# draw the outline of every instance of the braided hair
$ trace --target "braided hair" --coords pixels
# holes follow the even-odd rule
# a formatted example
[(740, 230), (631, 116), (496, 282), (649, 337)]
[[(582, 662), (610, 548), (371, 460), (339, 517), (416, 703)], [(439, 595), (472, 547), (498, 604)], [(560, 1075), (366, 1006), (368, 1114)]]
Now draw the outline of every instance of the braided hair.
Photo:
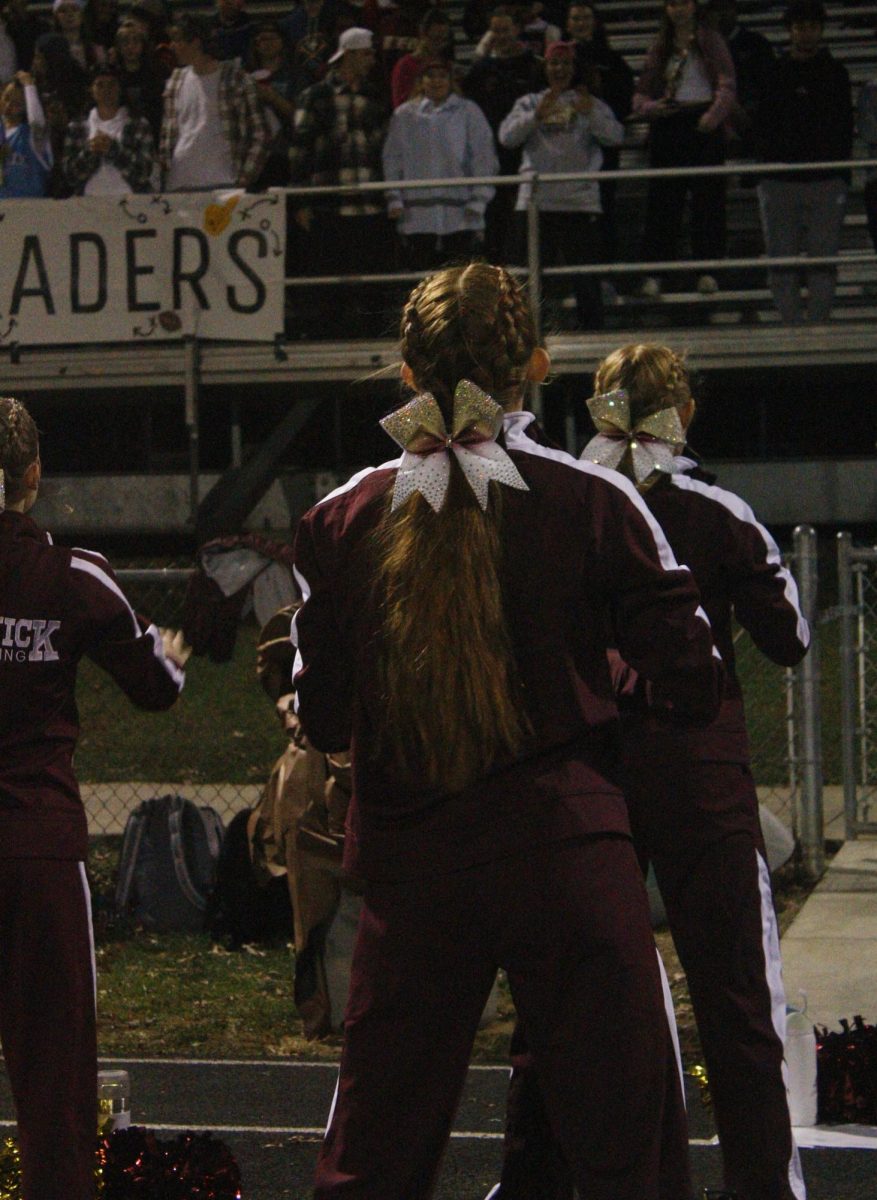
[(538, 344), (532, 314), (522, 290), (505, 269), (476, 261), (464, 267), (451, 268), (426, 278), (413, 290), (403, 309), (401, 323), (401, 351), (419, 386), (433, 393), (447, 419), (456, 383), (462, 378), (469, 378), (501, 404), (519, 400), (532, 353)]
[(26, 493), (24, 477), (27, 470), (37, 458), (39, 453), (39, 437), (35, 422), (21, 402), (11, 397), (0, 397), (0, 470), (3, 474), (6, 504), (18, 502)]
[[(436, 514), (418, 493), (392, 513), (389, 496), (376, 536), (375, 581), (382, 613), (381, 695), (378, 713), (378, 755), (399, 782), (450, 792), (466, 787), (498, 762), (516, 757), (530, 728), (523, 703), (504, 613), (501, 562), (502, 491), (494, 482), (487, 510), (481, 509), (451, 455), (451, 476), (445, 506)], [(401, 348), (418, 388), (432, 392), (450, 426), (455, 385), (468, 378), (504, 406), (517, 405), (525, 385), (531, 356), (538, 345), (532, 314), (523, 292), (505, 269), (477, 262), (441, 271), (421, 282), (411, 293), (401, 316)]]

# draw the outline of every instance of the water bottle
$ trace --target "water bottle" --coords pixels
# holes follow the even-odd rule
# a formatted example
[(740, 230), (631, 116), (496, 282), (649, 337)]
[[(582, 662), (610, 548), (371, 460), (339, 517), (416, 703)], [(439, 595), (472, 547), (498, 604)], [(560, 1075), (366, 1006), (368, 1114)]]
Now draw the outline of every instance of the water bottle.
[(787, 1017), (785, 1047), (785, 1057), (788, 1074), (788, 1098), (792, 1126), (806, 1127), (816, 1125), (818, 1105), (817, 1090), (817, 1058), (816, 1041), (812, 1023), (807, 1016), (807, 996), (802, 990), (803, 1007), (786, 1006)]
[(98, 1074), (98, 1132), (101, 1137), (105, 1137), (118, 1129), (130, 1127), (130, 1084), (128, 1071), (122, 1070), (100, 1070)]

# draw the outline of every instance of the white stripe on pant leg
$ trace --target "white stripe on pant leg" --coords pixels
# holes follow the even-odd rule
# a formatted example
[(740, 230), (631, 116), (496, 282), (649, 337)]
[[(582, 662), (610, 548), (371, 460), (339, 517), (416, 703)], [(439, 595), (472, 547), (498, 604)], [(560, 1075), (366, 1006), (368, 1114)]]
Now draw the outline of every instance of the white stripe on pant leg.
[(325, 1130), (324, 1137), (328, 1135), (332, 1122), (338, 1097), (340, 1082), (340, 1068), (336, 1079), (336, 1083)]
[(96, 1010), (97, 991), (96, 982), (96, 961), (94, 935), (93, 931), (92, 910), (90, 891), (84, 862), (80, 861), (78, 864), (84, 892), (88, 927), (90, 954), (93, 988), (94, 1005)]
[[(771, 889), (769, 868), (761, 854), (757, 853), (762, 925), (762, 940), (766, 972), (766, 979), (771, 998), (772, 1023), (781, 1043), (785, 1045), (786, 1019), (786, 1000), (782, 976), (782, 966), (777, 925)], [(792, 1150), (788, 1174), (790, 1187), (797, 1200), (806, 1200), (806, 1192), (797, 1144), (792, 1133)], [(788, 1073), (784, 1058), (782, 1066), (782, 1075), (788, 1094)]]
[(656, 946), (656, 954), (659, 965), (664, 1005), (674, 1049), (682, 1094), (683, 1105), (687, 1107), (685, 1094), (684, 1075), (673, 1001), (668, 979), (660, 952)]

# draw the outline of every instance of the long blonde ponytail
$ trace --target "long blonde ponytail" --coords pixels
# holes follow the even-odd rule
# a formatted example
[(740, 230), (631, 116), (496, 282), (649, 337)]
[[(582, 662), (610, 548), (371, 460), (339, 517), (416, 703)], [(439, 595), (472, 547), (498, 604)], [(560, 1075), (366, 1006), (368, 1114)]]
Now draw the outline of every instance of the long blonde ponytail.
[[(393, 513), (388, 504), (377, 533), (377, 581), (382, 601), (382, 722), (380, 745), (400, 779), (447, 791), (459, 790), (489, 770), (497, 761), (517, 755), (529, 728), (518, 684), (505, 616), (501, 580), (502, 489), (493, 482), (487, 511), (482, 511), (452, 456), (451, 477), (445, 506), (436, 514), (418, 493)], [(520, 396), (537, 342), (531, 312), (519, 288), (505, 270), (481, 262), (439, 272), (416, 287), (402, 311), (402, 354), (420, 388), (432, 392), (449, 421), (454, 388), (467, 377), (502, 404), (514, 403)]]

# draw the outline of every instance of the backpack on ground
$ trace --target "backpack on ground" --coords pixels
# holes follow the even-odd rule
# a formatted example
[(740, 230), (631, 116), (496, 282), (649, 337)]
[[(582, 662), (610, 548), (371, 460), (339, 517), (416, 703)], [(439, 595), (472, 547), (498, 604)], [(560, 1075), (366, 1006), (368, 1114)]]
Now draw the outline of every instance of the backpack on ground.
[(198, 806), (184, 797), (168, 795), (142, 802), (127, 821), (121, 850), (116, 898), (116, 910), (154, 931), (200, 932), (204, 929), (208, 899), (213, 887), (224, 834), (222, 821), (212, 808)]
[(231, 949), (238, 949), (244, 944), (277, 937), (293, 938), (293, 915), (286, 873), (263, 879), (254, 870), (250, 850), (248, 824), (252, 810), (247, 808), (236, 814), (228, 826), (217, 868), (215, 885), (208, 904), (207, 927), (213, 939), (226, 943)]

